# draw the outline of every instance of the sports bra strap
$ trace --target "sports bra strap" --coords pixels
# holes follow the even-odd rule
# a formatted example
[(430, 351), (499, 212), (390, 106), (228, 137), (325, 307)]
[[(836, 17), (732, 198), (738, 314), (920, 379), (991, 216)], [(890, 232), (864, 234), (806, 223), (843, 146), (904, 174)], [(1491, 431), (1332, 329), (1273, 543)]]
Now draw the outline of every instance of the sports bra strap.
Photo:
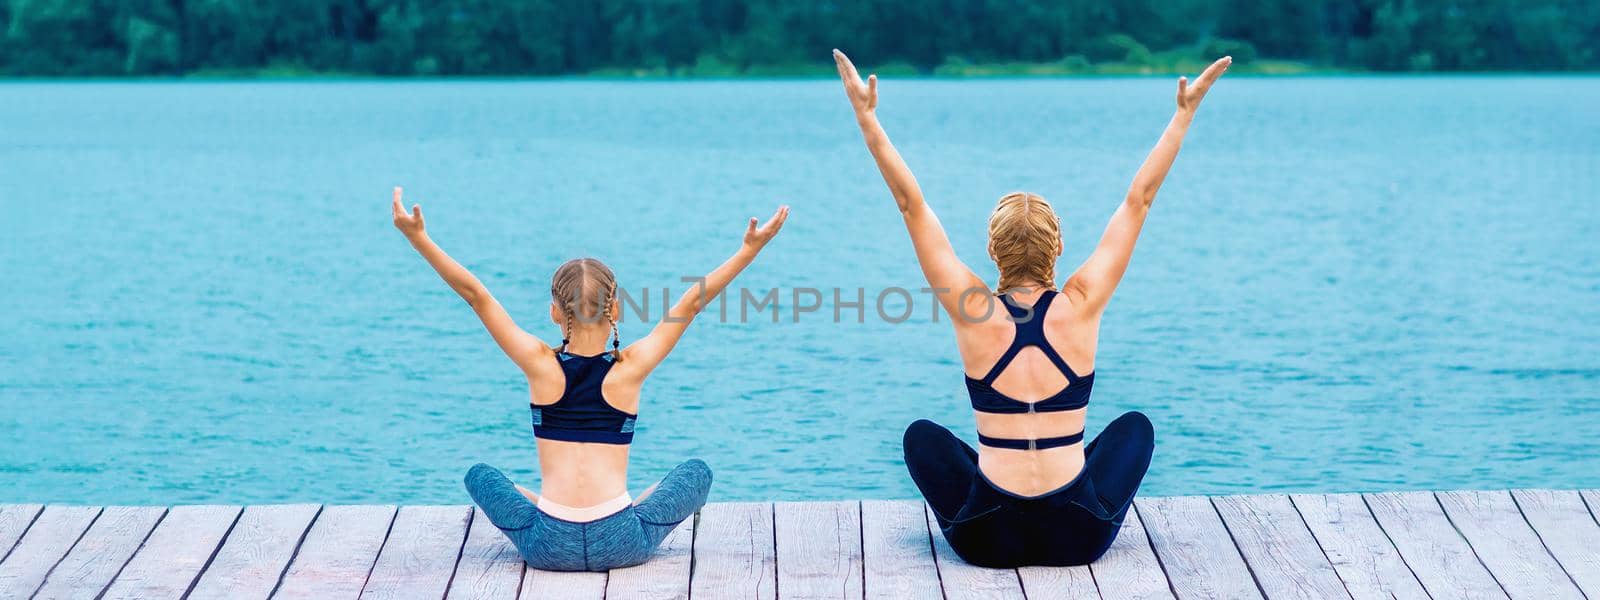
[(984, 435), (980, 432), (978, 436), (980, 444), (996, 448), (1022, 450), (1040, 450), (1072, 445), (1081, 442), (1084, 438), (1083, 430), (1076, 433), (1057, 437), (1030, 439), (996, 438)]
[[(1028, 321), (1032, 317), (1038, 309), (1049, 306), (1043, 295), (1033, 306), (1022, 306), (1015, 303), (1009, 294), (1003, 293), (997, 296), (1001, 299), (1003, 305), (1007, 310), (1014, 323), (1021, 324)], [(1048, 294), (1050, 290), (1046, 290), (1043, 294)]]
[(992, 386), (994, 382), (1000, 374), (1018, 354), (1024, 346), (1014, 342), (997, 361), (988, 373), (981, 380), (984, 384)]
[(1041, 351), (1057, 368), (1068, 380), (1069, 385), (1076, 384), (1080, 379), (1059, 354), (1055, 351), (1053, 347), (1047, 344), (1041, 344), (1038, 346)]
[(981, 381), (986, 384), (991, 385), (1024, 347), (1031, 346), (1037, 347), (1058, 369), (1068, 379), (1069, 385), (1074, 384), (1080, 379), (1049, 343), (1044, 332), (1044, 316), (1058, 292), (1054, 290), (1045, 290), (1031, 307), (1020, 307), (1015, 304), (1007, 293), (999, 296), (1015, 324), (1016, 330), (1012, 343)]

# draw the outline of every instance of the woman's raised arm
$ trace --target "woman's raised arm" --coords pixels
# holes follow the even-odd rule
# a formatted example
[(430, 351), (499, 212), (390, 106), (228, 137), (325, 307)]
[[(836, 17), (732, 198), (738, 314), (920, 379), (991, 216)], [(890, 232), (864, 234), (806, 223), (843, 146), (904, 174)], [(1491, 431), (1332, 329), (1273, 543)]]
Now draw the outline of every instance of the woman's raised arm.
[(1098, 313), (1103, 310), (1126, 270), (1140, 232), (1157, 193), (1175, 160), (1198, 105), (1212, 85), (1227, 69), (1232, 57), (1224, 57), (1209, 65), (1191, 87), (1185, 76), (1178, 80), (1177, 109), (1159, 141), (1137, 172), (1124, 200), (1112, 217), (1095, 251), (1068, 279), (1062, 289), (1078, 303)]
[(781, 229), (789, 213), (789, 206), (781, 206), (765, 224), (759, 224), (755, 217), (750, 217), (740, 248), (726, 261), (706, 275), (680, 297), (648, 335), (629, 346), (622, 353), (622, 365), (640, 380), (649, 374), (672, 350), (694, 318), (714, 299), (748, 266)]
[(474, 311), (504, 353), (526, 373), (530, 373), (531, 366), (538, 357), (554, 353), (549, 347), (517, 326), (510, 315), (473, 274), (446, 254), (426, 233), (420, 205), (414, 205), (410, 214), (405, 211), (401, 202), (402, 188), (394, 187), (392, 209), (394, 225), (437, 273)]
[(926, 279), (944, 308), (955, 323), (964, 322), (963, 315), (984, 315), (989, 301), (988, 286), (957, 257), (937, 216), (924, 200), (922, 192), (913, 174), (892, 144), (874, 114), (878, 99), (876, 75), (871, 75), (863, 82), (854, 66), (845, 54), (836, 49), (833, 53), (838, 71), (864, 137), (866, 144), (897, 204), (913, 243), (915, 252)]

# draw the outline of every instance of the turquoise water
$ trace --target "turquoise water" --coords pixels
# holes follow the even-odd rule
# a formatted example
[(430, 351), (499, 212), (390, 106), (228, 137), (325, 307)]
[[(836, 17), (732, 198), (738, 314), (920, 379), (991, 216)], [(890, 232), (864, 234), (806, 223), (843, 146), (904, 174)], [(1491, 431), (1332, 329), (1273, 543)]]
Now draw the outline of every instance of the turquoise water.
[[(472, 462), (491, 462), (530, 482), (535, 465), (524, 384), (466, 310), (389, 225), (389, 187), (401, 183), (424, 206), (433, 237), (483, 278), (524, 325), (548, 340), (559, 337), (547, 317), (547, 276), (562, 259), (591, 253), (615, 265), (624, 288), (662, 290), (714, 266), (736, 247), (744, 218), (792, 203), (790, 225), (739, 282), (751, 288), (867, 290), (867, 322), (833, 323), (831, 296), (819, 312), (747, 323), (703, 319), (647, 386), (632, 475), (639, 488), (685, 457), (704, 457), (718, 473), (712, 499), (913, 497), (898, 445), (905, 424), (928, 416), (973, 437), (951, 330), (920, 295), (907, 323), (876, 320), (870, 299), (886, 286), (923, 287), (909, 244), (834, 82), (11, 83), (0, 91), (0, 502), (466, 502), (459, 478)], [(1233, 78), (1218, 84), (1159, 199), (1130, 272), (1104, 320), (1089, 433), (1123, 410), (1143, 410), (1157, 425), (1158, 447), (1146, 494), (1600, 485), (1600, 108), (1600, 78)], [(1085, 256), (1171, 110), (1172, 83), (1162, 78), (1010, 81), (885, 81), (882, 117), (941, 215), (960, 254), (987, 279), (983, 225), (995, 198), (1016, 188), (1041, 192), (1065, 212), (1065, 272)], [(646, 328), (623, 323), (628, 340)]]

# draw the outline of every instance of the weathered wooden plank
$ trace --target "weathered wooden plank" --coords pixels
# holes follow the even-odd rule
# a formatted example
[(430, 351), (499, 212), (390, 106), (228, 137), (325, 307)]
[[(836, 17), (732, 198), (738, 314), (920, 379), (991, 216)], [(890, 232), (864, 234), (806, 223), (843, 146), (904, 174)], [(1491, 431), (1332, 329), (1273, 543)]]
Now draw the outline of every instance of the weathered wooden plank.
[(391, 505), (331, 505), (324, 507), (307, 534), (274, 595), (275, 600), (356, 598), (363, 588), (380, 552), (396, 514), (396, 507)]
[(1390, 492), (1364, 495), (1370, 511), (1428, 593), (1435, 598), (1507, 598), (1505, 592), (1479, 561), (1466, 541), (1451, 524), (1431, 492)]
[(1512, 494), (1523, 515), (1533, 527), (1545, 546), (1585, 595), (1592, 599), (1600, 599), (1600, 528), (1577, 491), (1527, 490), (1514, 490)]
[(1074, 599), (1090, 599), (1097, 600), (1101, 598), (1089, 565), (1064, 567), (1052, 567), (1032, 566), (1017, 568), (1017, 574), (1025, 596), (1029, 598)]
[(15, 546), (10, 557), (0, 564), (0, 598), (28, 598), (42, 585), (51, 569), (64, 557), (101, 512), (100, 507), (67, 506), (53, 505), (45, 507)]
[[(1015, 569), (991, 569), (972, 565), (957, 557), (942, 534), (933, 536), (933, 555), (945, 596), (948, 600), (973, 599), (1024, 599), (1021, 582)], [(925, 504), (925, 519), (929, 522), (937, 522), (931, 511)]]
[(105, 508), (94, 522), (67, 554), (54, 568), (34, 596), (38, 600), (93, 598), (108, 586), (144, 542), (168, 510), (164, 507), (138, 507), (115, 506)]
[(179, 598), (188, 591), (216, 552), (242, 511), (240, 506), (177, 506), (172, 508), (101, 597), (107, 600), (156, 598)]
[(604, 572), (561, 572), (543, 571), (529, 567), (526, 570), (522, 584), (520, 600), (600, 600), (605, 598), (608, 579), (608, 574)]
[(701, 508), (693, 542), (694, 573), (691, 583), (691, 596), (698, 599), (731, 599), (776, 600), (776, 561), (773, 524), (773, 506), (769, 503), (710, 503)]
[(360, 596), (363, 600), (438, 599), (445, 595), (463, 549), (472, 507), (459, 506), (403, 506), (399, 508), (391, 530)]
[(937, 567), (932, 551), (929, 520), (924, 511), (924, 503), (920, 501), (901, 501), (870, 500), (861, 502), (861, 518), (863, 545), (864, 589), (867, 598), (935, 598), (941, 595)]
[(1129, 509), (1126, 514), (1118, 536), (1104, 555), (1089, 566), (1103, 600), (1173, 600), (1173, 595), (1168, 580), (1151, 546), (1146, 532), (1136, 510)]
[(267, 598), (273, 590), (321, 507), (314, 504), (266, 505), (246, 507), (211, 564), (202, 575), (189, 596), (189, 600)]
[(606, 598), (623, 600), (688, 599), (690, 594), (693, 542), (695, 535), (696, 520), (691, 517), (678, 525), (666, 538), (649, 561), (643, 564), (611, 571), (606, 589)]
[(1347, 592), (1356, 600), (1380, 599), (1411, 600), (1428, 600), (1429, 596), (1370, 512), (1359, 494), (1337, 494), (1331, 495), (1297, 494), (1291, 496), (1291, 500), (1342, 581)]
[[(41, 582), (38, 598), (119, 597), (181, 596), (192, 584), (192, 597), (261, 597), (282, 577), (282, 597), (351, 597), (366, 587), (366, 595), (441, 596), (454, 573), (450, 598), (540, 598), (663, 597), (736, 598), (817, 597), (937, 597), (941, 576), (948, 597), (1036, 597), (1171, 598), (1165, 566), (1179, 597), (1300, 597), (1407, 598), (1446, 597), (1600, 597), (1600, 527), (1586, 502), (1600, 503), (1600, 494), (1522, 489), (1514, 492), (1466, 492), (1269, 496), (1141, 499), (1108, 554), (1089, 567), (992, 570), (968, 566), (951, 552), (919, 502), (709, 504), (698, 520), (675, 531), (652, 562), (609, 574), (540, 572), (526, 568), (500, 531), (465, 507), (451, 507), (456, 521), (406, 517), (406, 513), (438, 507), (366, 507), (332, 507), (306, 531), (316, 506), (179, 507), (163, 522), (160, 507), (109, 507), (96, 518), (93, 508), (0, 506), (0, 545), (7, 528), (20, 530), (0, 568), (0, 597), (25, 596)], [(447, 537), (458, 545), (444, 557), (422, 550)]]
[(1580, 490), (1581, 497), (1585, 502), (1592, 516), (1600, 523), (1600, 490)]
[(1448, 491), (1435, 494), (1449, 519), (1467, 540), (1479, 558), (1511, 598), (1560, 598), (1580, 600), (1583, 595), (1545, 547), (1523, 516), (1508, 492)]
[(774, 504), (774, 521), (778, 575), (777, 588), (782, 598), (797, 600), (840, 598), (858, 599), (863, 597), (864, 574), (859, 506), (856, 502), (782, 502)]
[(1308, 599), (1345, 598), (1349, 595), (1331, 564), (1285, 494), (1213, 497), (1213, 503), (1229, 530), (1236, 546), (1253, 573), (1257, 584), (1269, 598), (1301, 598)]
[(517, 550), (500, 530), (480, 510), (475, 508), (465, 545), (447, 596), (447, 600), (513, 600), (517, 598), (525, 566)]
[(0, 560), (9, 557), (10, 552), (43, 508), (43, 504), (5, 504), (0, 506)]
[(1206, 497), (1192, 496), (1138, 499), (1135, 506), (1174, 590), (1179, 598), (1262, 598), (1261, 593), (1254, 583), (1249, 570), (1215, 509)]

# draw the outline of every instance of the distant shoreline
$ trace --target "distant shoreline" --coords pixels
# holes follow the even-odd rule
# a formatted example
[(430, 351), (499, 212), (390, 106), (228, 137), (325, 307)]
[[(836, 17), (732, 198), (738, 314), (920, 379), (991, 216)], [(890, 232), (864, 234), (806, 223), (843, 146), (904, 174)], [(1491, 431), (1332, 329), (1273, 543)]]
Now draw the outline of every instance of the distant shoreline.
[[(826, 81), (837, 77), (814, 75), (761, 75), (727, 76), (582, 74), (572, 75), (542, 75), (398, 76), (320, 73), (292, 75), (202, 74), (179, 76), (0, 76), (0, 85), (30, 83), (274, 83), (313, 83), (372, 82), (376, 83), (517, 82), (627, 82), (650, 83)], [(1272, 79), (1321, 78), (1336, 77), (1414, 79), (1447, 78), (1577, 78), (1600, 77), (1600, 71), (1439, 71), (1415, 72), (1352, 71), (1328, 69), (1295, 73), (1265, 73), (1255, 72), (1229, 73), (1234, 78)], [(1007, 74), (973, 75), (907, 74), (884, 76), (903, 81), (1022, 80), (1104, 80), (1165, 78), (1193, 74), (1173, 72), (1146, 73)]]
[[(837, 77), (831, 65), (763, 65), (741, 70), (726, 68), (612, 68), (573, 74), (433, 75), (391, 75), (310, 70), (294, 68), (269, 68), (238, 70), (203, 70), (181, 75), (0, 75), (0, 82), (119, 82), (340, 81), (771, 81), (832, 79)], [(1064, 61), (1047, 63), (978, 63), (948, 62), (928, 71), (903, 64), (884, 64), (872, 71), (885, 78), (935, 80), (990, 79), (1102, 79), (1191, 76), (1204, 68), (1204, 63), (1191, 61), (1162, 65), (1119, 63), (1084, 64)], [(1406, 71), (1384, 71), (1344, 68), (1291, 61), (1259, 60), (1233, 66), (1231, 77), (1291, 78), (1296, 77), (1555, 77), (1600, 75), (1600, 71), (1496, 70), (1470, 71), (1432, 70)]]

